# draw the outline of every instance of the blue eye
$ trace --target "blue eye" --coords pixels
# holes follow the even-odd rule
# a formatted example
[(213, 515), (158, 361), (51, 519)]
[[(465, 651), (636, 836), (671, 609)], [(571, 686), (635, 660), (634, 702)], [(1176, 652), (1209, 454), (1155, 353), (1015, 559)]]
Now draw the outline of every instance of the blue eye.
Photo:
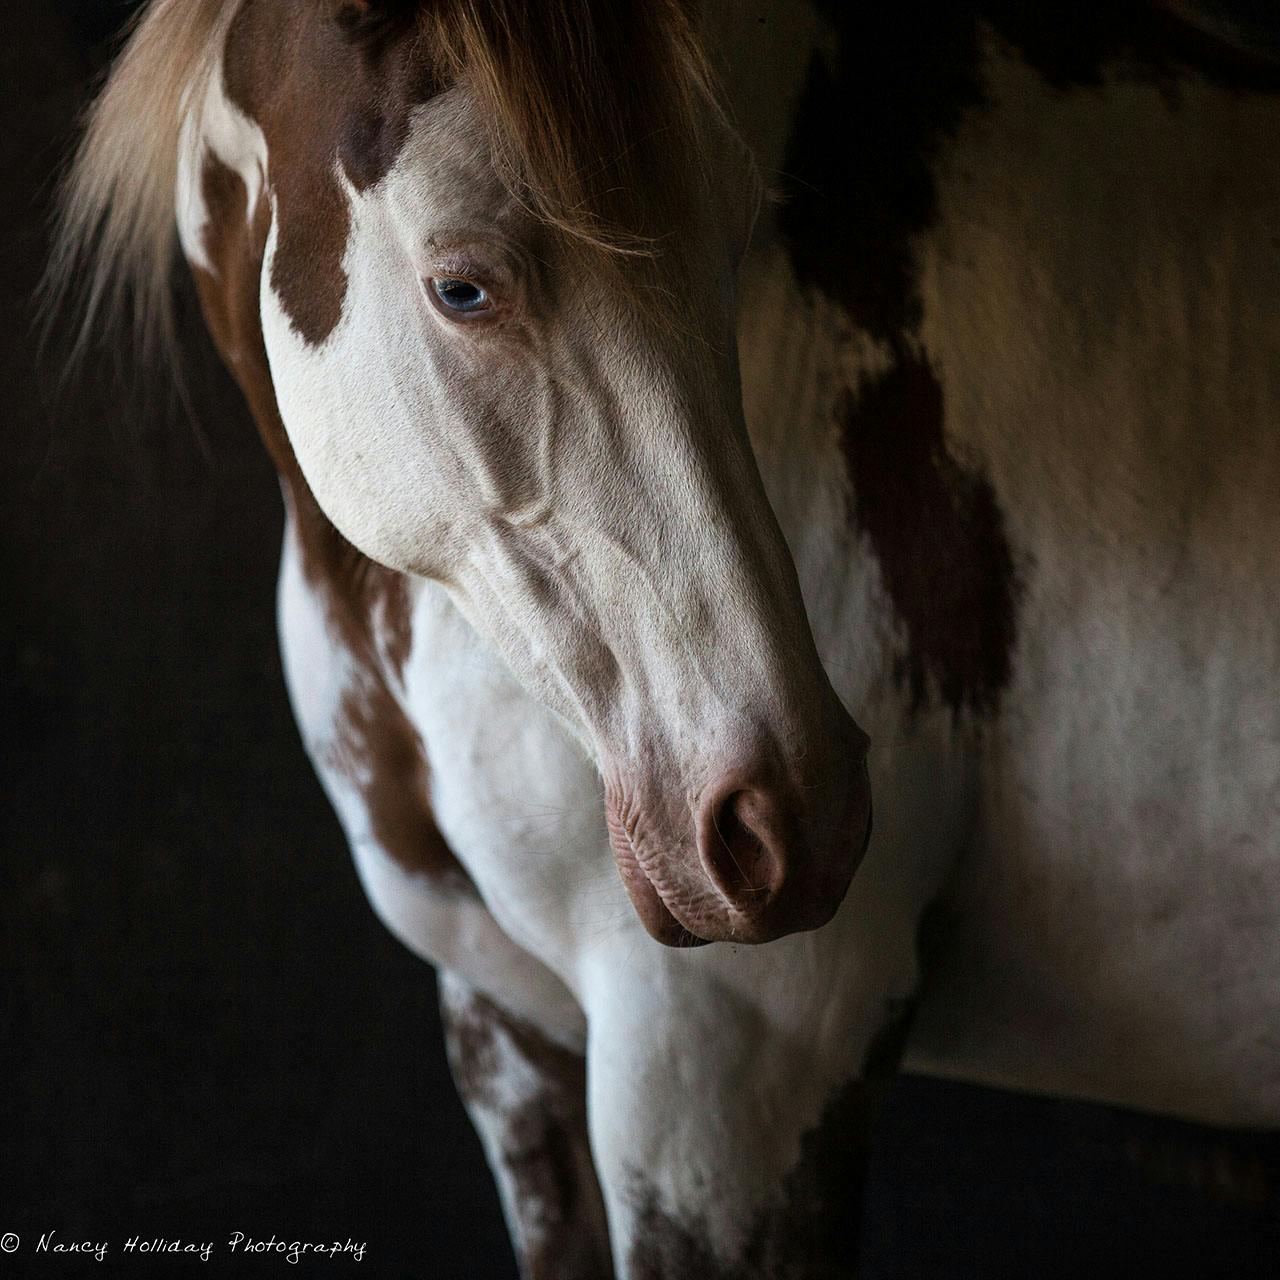
[(481, 287), (463, 279), (453, 278), (441, 278), (431, 280), (431, 286), (437, 298), (446, 309), (460, 313), (473, 312), (484, 308), (489, 302), (488, 295)]

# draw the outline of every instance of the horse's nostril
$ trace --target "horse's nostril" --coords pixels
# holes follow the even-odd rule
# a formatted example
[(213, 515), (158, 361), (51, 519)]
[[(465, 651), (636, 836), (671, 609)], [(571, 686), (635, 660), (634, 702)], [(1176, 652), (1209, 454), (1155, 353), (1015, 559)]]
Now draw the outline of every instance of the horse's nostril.
[(705, 869), (716, 887), (726, 900), (744, 912), (763, 909), (780, 887), (784, 871), (782, 851), (766, 799), (754, 790), (735, 790), (710, 805), (710, 822), (702, 824), (699, 844)]

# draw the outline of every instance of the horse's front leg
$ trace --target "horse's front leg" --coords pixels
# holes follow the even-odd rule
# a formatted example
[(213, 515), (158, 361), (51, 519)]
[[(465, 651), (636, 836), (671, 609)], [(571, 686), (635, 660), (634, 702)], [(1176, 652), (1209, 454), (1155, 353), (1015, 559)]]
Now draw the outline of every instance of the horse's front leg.
[[(898, 1062), (906, 1027), (906, 1004), (880, 997), (866, 1000), (846, 1023), (844, 1001), (813, 1001), (813, 986), (823, 975), (779, 957), (778, 1003), (756, 1001), (747, 984), (725, 984), (700, 953), (689, 956), (683, 982), (672, 965), (656, 983), (651, 972), (615, 968), (612, 992), (598, 992), (588, 1009), (591, 1140), (608, 1208), (616, 1271), (623, 1280), (848, 1280), (857, 1274), (859, 1224), (869, 1132)], [(818, 1016), (806, 1024), (789, 1015), (807, 1004)], [(793, 983), (792, 1012), (785, 1007)]]
[(610, 1280), (612, 1273), (605, 1211), (590, 1151), (586, 1115), (585, 1059), (552, 1042), (531, 1024), (508, 1013), (455, 974), (445, 971), (440, 974), (441, 1003), (451, 1066), (460, 1094), (480, 1135), (497, 1184), (524, 1280)]

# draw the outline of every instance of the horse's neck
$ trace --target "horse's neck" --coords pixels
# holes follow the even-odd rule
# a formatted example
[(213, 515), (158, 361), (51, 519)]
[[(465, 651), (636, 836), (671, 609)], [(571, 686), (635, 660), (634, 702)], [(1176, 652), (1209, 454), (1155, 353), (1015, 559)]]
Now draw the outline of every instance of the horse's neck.
[[(789, 198), (771, 215), (745, 283), (742, 325), (744, 397), (762, 473), (799, 565), (817, 631), (867, 584), (840, 556), (872, 557), (909, 642), (904, 674), (956, 709), (991, 712), (1011, 680), (1022, 590), (1052, 572), (1064, 594), (1094, 571), (1108, 582), (1138, 570), (1123, 548), (1140, 549), (1153, 580), (1172, 575), (1194, 525), (1218, 535), (1277, 527), (1270, 496), (1280, 479), (1280, 436), (1273, 430), (1280, 265), (1270, 224), (1280, 191), (1280, 162), (1255, 141), (1275, 133), (1280, 98), (1235, 92), (1212, 68), (1178, 73), (1175, 90), (1102, 64), (1103, 83), (1066, 89), (969, 18), (974, 40), (952, 60), (950, 97), (899, 74), (898, 101), (846, 74), (850, 55), (804, 7), (781, 3), (770, 12), (769, 60), (742, 46), (755, 35), (725, 24), (730, 99), (770, 181), (781, 171)], [(926, 606), (932, 596), (967, 623), (941, 644), (931, 642), (948, 618)], [(1253, 536), (1240, 551), (1256, 561), (1266, 540)], [(893, 118), (907, 104), (916, 112), (909, 128)], [(884, 50), (899, 73), (903, 50)]]

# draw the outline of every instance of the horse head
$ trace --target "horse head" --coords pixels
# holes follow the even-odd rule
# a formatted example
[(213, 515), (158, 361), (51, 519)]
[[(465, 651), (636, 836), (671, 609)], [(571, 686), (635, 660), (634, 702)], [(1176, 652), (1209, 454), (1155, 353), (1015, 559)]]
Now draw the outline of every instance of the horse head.
[(841, 901), (870, 830), (865, 738), (836, 699), (816, 652), (793, 565), (759, 478), (743, 420), (735, 342), (736, 276), (761, 196), (752, 162), (717, 104), (681, 4), (588, 5), (590, 21), (517, 3), (243, 0), (229, 21), (202, 103), (193, 103), (179, 199), (184, 248), (197, 270), (219, 276), (212, 208), (235, 174), (238, 233), (261, 239), (251, 304), (259, 334), (220, 345), (233, 355), (261, 344), (287, 445), (322, 512), (359, 551), (388, 568), (442, 583), (475, 629), (498, 649), (520, 681), (570, 726), (600, 771), (614, 856), (640, 919), (663, 942), (762, 941), (826, 922)]

